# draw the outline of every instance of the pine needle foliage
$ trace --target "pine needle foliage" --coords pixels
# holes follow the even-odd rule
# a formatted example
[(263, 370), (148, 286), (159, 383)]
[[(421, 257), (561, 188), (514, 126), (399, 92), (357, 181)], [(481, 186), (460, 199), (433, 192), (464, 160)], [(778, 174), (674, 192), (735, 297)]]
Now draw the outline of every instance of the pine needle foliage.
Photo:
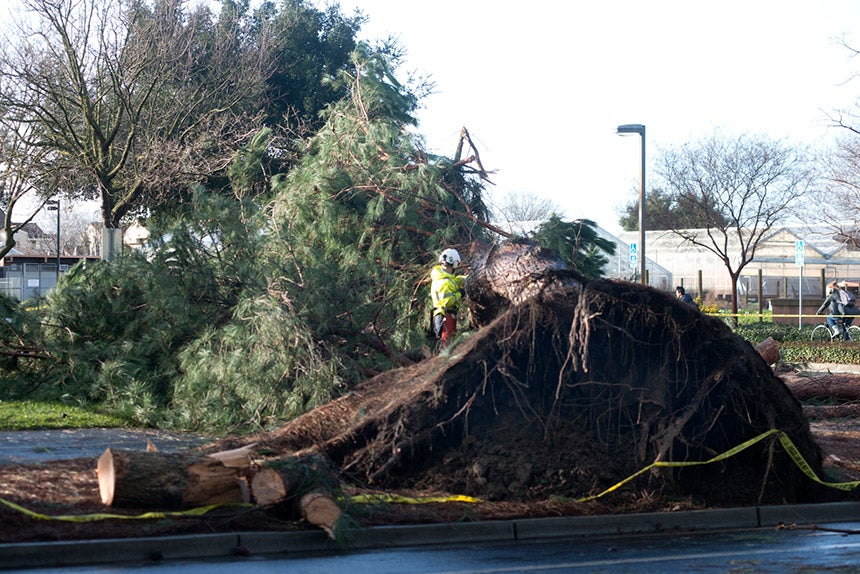
[(55, 363), (49, 378), (56, 391), (80, 401), (103, 402), (127, 413), (145, 403), (150, 413), (154, 405), (165, 405), (169, 397), (168, 382), (176, 373), (171, 356), (182, 340), (192, 336), (195, 329), (196, 316), (189, 316), (189, 303), (185, 293), (152, 269), (154, 265), (139, 255), (131, 255), (113, 263), (102, 261), (77, 266), (67, 273), (62, 283), (50, 297), (45, 330), (47, 339), (52, 347), (63, 350), (64, 361)]
[(15, 399), (23, 397), (34, 396), (43, 382), (46, 365), (58, 360), (57, 355), (44, 344), (42, 324), (43, 307), (38, 300), (23, 304), (13, 297), (0, 293), (0, 370), (0, 375), (5, 383), (0, 388), (0, 399)]
[(183, 374), (176, 383), (171, 411), (174, 424), (183, 428), (228, 430), (235, 431), (269, 427), (294, 417), (317, 405), (325, 403), (342, 390), (337, 362), (334, 358), (322, 356), (317, 342), (312, 339), (306, 326), (275, 298), (267, 294), (239, 302), (231, 320), (221, 327), (207, 329), (178, 356)]
[(270, 287), (289, 303), (316, 338), (327, 341), (355, 376), (386, 358), (386, 350), (422, 344), (427, 308), (427, 274), (440, 249), (450, 245), (462, 247), (485, 234), (481, 224), (487, 218), (481, 195), (482, 185), (465, 175), (463, 167), (448, 159), (427, 154), (413, 131), (416, 100), (396, 81), (384, 56), (359, 50), (353, 55), (354, 70), (339, 79), (348, 85), (350, 96), (325, 111), (326, 124), (308, 143), (308, 153), (291, 173), (273, 179), (272, 232), (268, 255), (279, 272)]
[(249, 233), (249, 210), (229, 198), (207, 195), (199, 191), (195, 194), (196, 220), (183, 220), (162, 232), (157, 232), (149, 253), (131, 252), (114, 262), (100, 261), (78, 265), (68, 272), (48, 299), (44, 329), (47, 346), (57, 350), (57, 359), (46, 376), (55, 392), (78, 400), (104, 403), (131, 419), (146, 424), (158, 423), (162, 412), (172, 403), (175, 380), (181, 375), (177, 354), (207, 328), (228, 321), (243, 289), (256, 284), (256, 268), (252, 264), (256, 233)]
[(615, 251), (615, 244), (611, 241), (599, 236), (596, 230), (596, 225), (593, 221), (585, 219), (570, 221), (563, 221), (557, 214), (552, 213), (548, 219), (539, 226), (532, 237), (539, 244), (556, 252), (567, 264), (587, 277), (595, 279), (602, 277), (605, 265), (609, 262), (606, 255), (613, 255)]

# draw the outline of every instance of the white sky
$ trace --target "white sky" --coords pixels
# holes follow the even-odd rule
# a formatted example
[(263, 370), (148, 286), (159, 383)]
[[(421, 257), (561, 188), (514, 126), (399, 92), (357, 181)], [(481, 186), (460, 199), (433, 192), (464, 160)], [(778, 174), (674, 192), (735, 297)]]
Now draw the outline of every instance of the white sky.
[[(437, 92), (425, 100), (418, 127), (432, 151), (452, 156), (461, 126), (466, 126), (478, 146), (485, 168), (498, 170), (487, 198), (496, 203), (508, 192), (526, 192), (551, 199), (568, 219), (587, 217), (612, 232), (618, 232), (618, 208), (638, 197), (641, 149), (639, 136), (618, 137), (616, 127), (624, 123), (646, 124), (646, 154), (651, 160), (659, 150), (711, 135), (716, 128), (731, 136), (746, 133), (817, 146), (829, 143), (840, 130), (828, 127), (827, 112), (853, 107), (860, 83), (846, 83), (858, 66), (840, 40), (860, 49), (860, 3), (856, 0), (726, 0), (719, 2), (680, 0), (621, 0), (501, 2), (494, 0), (411, 2), (400, 0), (340, 0), (342, 11), (349, 14), (358, 6), (370, 19), (363, 29), (362, 39), (396, 36), (408, 54), (404, 69), (431, 76)], [(646, 174), (650, 189), (651, 167), (648, 160)]]

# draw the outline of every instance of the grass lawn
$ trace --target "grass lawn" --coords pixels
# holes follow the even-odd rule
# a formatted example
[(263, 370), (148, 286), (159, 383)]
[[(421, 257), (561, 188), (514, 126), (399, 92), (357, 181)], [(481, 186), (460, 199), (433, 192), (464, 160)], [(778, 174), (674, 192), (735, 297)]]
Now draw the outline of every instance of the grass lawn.
[(44, 429), (118, 427), (128, 426), (128, 421), (117, 417), (98, 413), (72, 406), (59, 403), (52, 403), (28, 401), (6, 401), (0, 400), (0, 430), (27, 430)]

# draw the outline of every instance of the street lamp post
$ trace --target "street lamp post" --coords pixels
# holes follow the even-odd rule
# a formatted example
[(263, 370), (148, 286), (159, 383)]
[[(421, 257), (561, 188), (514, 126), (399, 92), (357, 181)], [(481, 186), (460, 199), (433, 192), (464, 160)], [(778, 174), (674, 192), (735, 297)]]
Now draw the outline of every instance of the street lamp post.
[(641, 124), (626, 124), (617, 126), (617, 134), (638, 133), (641, 137), (641, 179), (640, 184), (638, 221), (639, 225), (639, 248), (640, 282), (647, 285), (646, 267), (645, 254), (645, 228), (646, 214), (645, 201), (646, 179), (646, 157), (645, 126)]
[(47, 210), (57, 212), (56, 241), (56, 281), (55, 285), (58, 283), (59, 279), (61, 255), (60, 246), (60, 203), (59, 198), (55, 200), (50, 200), (46, 201)]

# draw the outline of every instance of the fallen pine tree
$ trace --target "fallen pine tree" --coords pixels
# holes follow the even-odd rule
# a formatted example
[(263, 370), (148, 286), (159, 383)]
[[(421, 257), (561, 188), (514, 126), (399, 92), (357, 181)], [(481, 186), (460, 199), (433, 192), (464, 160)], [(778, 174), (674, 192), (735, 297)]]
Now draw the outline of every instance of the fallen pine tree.
[[(497, 246), (475, 245), (470, 255), (471, 269), (467, 287), (469, 310), (477, 332), (455, 346), (417, 364), (377, 375), (338, 399), (298, 417), (275, 431), (219, 443), (211, 448), (234, 448), (253, 441), (259, 468), (287, 467), (307, 458), (326, 461), (345, 484), (386, 489), (404, 488), (456, 492), (490, 500), (524, 500), (554, 497), (578, 498), (601, 491), (655, 461), (705, 461), (773, 428), (786, 432), (813, 473), (822, 474), (821, 453), (798, 401), (751, 345), (733, 333), (722, 321), (704, 315), (665, 292), (631, 282), (582, 279), (551, 253), (526, 242), (510, 241)], [(639, 477), (632, 487), (697, 498), (705, 504), (746, 504), (821, 500), (828, 492), (807, 477), (775, 440), (766, 440), (718, 463), (655, 470)], [(298, 496), (285, 479), (283, 488), (265, 481), (266, 504)], [(252, 474), (245, 474), (249, 500), (255, 500)]]

